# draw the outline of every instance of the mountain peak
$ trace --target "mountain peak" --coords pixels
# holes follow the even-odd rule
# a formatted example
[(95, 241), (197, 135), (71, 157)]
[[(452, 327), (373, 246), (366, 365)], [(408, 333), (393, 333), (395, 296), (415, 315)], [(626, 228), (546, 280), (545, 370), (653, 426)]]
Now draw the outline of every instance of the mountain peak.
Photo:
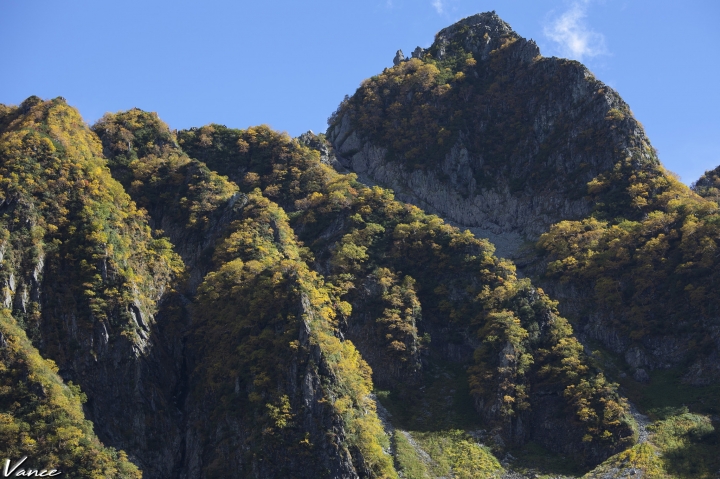
[(466, 53), (473, 53), (478, 61), (488, 58), (490, 52), (499, 48), (510, 42), (521, 40), (532, 45), (539, 55), (537, 47), (533, 41), (528, 42), (513, 31), (509, 24), (503, 20), (493, 11), (469, 16), (442, 30), (436, 34), (434, 43), (430, 50), (435, 58), (440, 59), (457, 54), (461, 49)]
[(504, 21), (493, 11), (473, 15), (460, 20), (452, 25), (441, 30), (435, 37), (452, 35), (464, 31), (467, 26), (475, 32), (487, 32), (489, 35), (494, 34), (515, 34), (509, 24)]

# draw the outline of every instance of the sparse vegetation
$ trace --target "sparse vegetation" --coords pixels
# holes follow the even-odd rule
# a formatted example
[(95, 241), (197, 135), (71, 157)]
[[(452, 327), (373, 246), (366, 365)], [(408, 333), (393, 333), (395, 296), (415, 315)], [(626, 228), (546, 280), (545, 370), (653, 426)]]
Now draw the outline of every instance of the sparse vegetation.
[(720, 459), (717, 453), (719, 434), (709, 417), (678, 411), (680, 414), (672, 414), (654, 423), (648, 427), (650, 434), (649, 440), (613, 457), (584, 477), (590, 479), (621, 469), (641, 472), (644, 477), (659, 479), (677, 478), (682, 479), (710, 479), (715, 477), (720, 466)]

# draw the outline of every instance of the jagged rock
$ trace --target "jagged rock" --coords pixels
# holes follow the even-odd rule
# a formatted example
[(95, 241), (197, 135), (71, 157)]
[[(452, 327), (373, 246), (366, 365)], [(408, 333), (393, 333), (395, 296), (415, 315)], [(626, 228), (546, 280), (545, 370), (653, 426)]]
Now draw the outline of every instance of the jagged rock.
[(490, 52), (500, 47), (500, 37), (509, 36), (517, 37), (517, 35), (508, 24), (501, 19), (493, 11), (474, 15), (461, 20), (450, 26), (441, 30), (436, 36), (434, 45), (437, 49), (436, 58), (443, 59), (447, 56), (455, 53), (453, 43), (459, 44), (467, 51), (479, 55), (479, 59), (485, 60), (489, 58)]
[(301, 143), (310, 148), (319, 151), (321, 156), (321, 162), (333, 166), (337, 169), (342, 169), (334, 155), (329, 144), (325, 139), (324, 136), (318, 136), (311, 130), (310, 130), (298, 136), (297, 140)]
[[(202, 359), (201, 351), (223, 341), (206, 341), (197, 322), (191, 322), (196, 288), (221, 261), (213, 253), (232, 225), (238, 225), (249, 199), (223, 177), (210, 177), (231, 192), (203, 211), (204, 227), (189, 233), (187, 221), (178, 219), (175, 209), (188, 199), (170, 188), (163, 191), (162, 201), (146, 206), (151, 228), (164, 230), (187, 267), (187, 283), (176, 284), (144, 278), (155, 290), (128, 289), (121, 304), (105, 316), (89, 314), (74, 305), (55, 313), (64, 298), (55, 295), (64, 288), (62, 272), (73, 264), (47, 262), (44, 253), (25, 260), (26, 268), (2, 263), (6, 305), (27, 316), (38, 306), (44, 315), (33, 340), (57, 357), (65, 379), (77, 380), (89, 394), (85, 413), (104, 442), (127, 450), (150, 478), (211, 476), (221, 468), (258, 478), (278, 477), (278, 471), (318, 471), (326, 476), (348, 479), (372, 476), (361, 451), (346, 447), (347, 438), (355, 433), (332, 403), (336, 398), (324, 388), (338, 379), (312, 332), (316, 307), (306, 293), (301, 293), (287, 320), (262, 331), (268, 337), (288, 327), (298, 327), (291, 344), (301, 351), (285, 364), (286, 374), (273, 380), (273, 387), (289, 392), (295, 426), (308, 433), (304, 439), (316, 449), (304, 456), (286, 455), (282, 447), (266, 453), (270, 461), (258, 461), (253, 426), (234, 401), (255, 383), (241, 384), (238, 371), (230, 371), (225, 382), (207, 389), (195, 369)], [(588, 179), (609, 168), (633, 148), (650, 148), (640, 126), (631, 118), (608, 126), (608, 109), (625, 107), (620, 98), (577, 63), (539, 57), (537, 45), (516, 35), (494, 12), (472, 16), (438, 33), (431, 54), (440, 61), (462, 51), (476, 79), (512, 78), (517, 83), (503, 84), (502, 102), (477, 111), (479, 130), (461, 129), (429, 165), (414, 166), (404, 163), (403, 155), (356, 126), (351, 106), (340, 110), (327, 133), (334, 148), (312, 130), (299, 136), (296, 141), (319, 152), (322, 163), (353, 169), (362, 181), (393, 186), (399, 199), (408, 200), (498, 242), (500, 254), (515, 255), (526, 239), (533, 240), (559, 219), (584, 217), (594, 205), (578, 190)], [(565, 385), (551, 381), (527, 388), (532, 407), (510, 416), (500, 410), (504, 398), (500, 389), (475, 401), (476, 409), (495, 425), (489, 434), (499, 447), (534, 440), (564, 454), (583, 453), (589, 462), (604, 459), (611, 449), (587, 443), (567, 407)], [(416, 328), (421, 318), (419, 305), (408, 312), (406, 326), (413, 331), (404, 345), (409, 350), (402, 363), (389, 358), (373, 325), (379, 315), (367, 312), (366, 302), (381, 300), (379, 280), (370, 276), (352, 285), (357, 291), (349, 318), (340, 318), (330, 337), (354, 342), (372, 367), (377, 385), (388, 387), (399, 381), (412, 386), (424, 367)], [(677, 365), (687, 357), (682, 337), (648, 336), (634, 342), (611, 324), (618, 319), (603, 311), (592, 311), (577, 329), (585, 338), (596, 339), (626, 359), (637, 382), (649, 382), (648, 371)], [(444, 360), (466, 366), (480, 348), (482, 336), (441, 322), (425, 327), (432, 337), (432, 353)], [(519, 122), (506, 157), (492, 159), (497, 144), (485, 150), (473, 141), (509, 116)], [(314, 273), (323, 274), (336, 239), (354, 219), (338, 216), (316, 226), (321, 249)], [(501, 383), (511, 386), (518, 380), (518, 360), (524, 352), (510, 342), (504, 343), (496, 356)], [(584, 314), (589, 292), (571, 285), (553, 285), (564, 300), (560, 307), (574, 314)], [(683, 380), (689, 384), (706, 385), (718, 370), (717, 354), (695, 362)], [(96, 269), (101, 280), (109, 283), (116, 274), (107, 249), (96, 249)], [(167, 184), (187, 186), (207, 171), (199, 161), (188, 160), (189, 167)], [(400, 70), (419, 64), (429, 52), (417, 46), (408, 63), (399, 49), (393, 62)], [(589, 131), (606, 134), (604, 148), (588, 149), (579, 139)], [(264, 226), (268, 241), (282, 242), (277, 211)], [(292, 255), (310, 255), (300, 243), (287, 250), (278, 249), (289, 272)], [(249, 169), (221, 158), (232, 166), (231, 178), (240, 183)], [(155, 191), (129, 182), (138, 203)], [(154, 144), (183, 151), (168, 132)], [(393, 432), (389, 413), (379, 406), (386, 430)], [(219, 331), (236, 341), (246, 333), (230, 329)], [(224, 188), (217, 187), (199, 207), (207, 207)], [(271, 405), (260, 397), (256, 416), (262, 416)], [(309, 169), (328, 176), (331, 171), (315, 162)], [(533, 311), (533, 291), (521, 299)], [(243, 143), (232, 141), (223, 154), (241, 148)], [(0, 263), (13, 254), (0, 246)], [(122, 176), (122, 154), (112, 173)], [(126, 151), (136, 153), (143, 145), (129, 143)], [(62, 329), (62, 342), (48, 333)], [(538, 337), (547, 324), (534, 324)], [(0, 333), (0, 348), (7, 348), (6, 338)], [(106, 149), (124, 144), (108, 140)], [(462, 90), (463, 85), (454, 82), (449, 89)], [(11, 200), (1, 199), (0, 207), (6, 208)], [(47, 392), (34, 386), (38, 397)], [(338, 209), (347, 207), (338, 196)], [(299, 282), (292, 291), (305, 291)]]
[[(179, 449), (177, 409), (171, 398), (180, 367), (172, 353), (180, 338), (169, 335), (153, 319), (152, 314), (162, 298), (169, 277), (161, 274), (153, 277), (147, 270), (147, 257), (141, 254), (119, 258), (120, 244), (148, 251), (147, 244), (153, 240), (144, 217), (133, 214), (129, 207), (130, 199), (110, 176), (100, 160), (102, 154), (96, 137), (73, 110), (61, 98), (45, 102), (32, 96), (16, 111), (30, 124), (42, 125), (61, 115), (68, 123), (58, 124), (52, 135), (61, 142), (71, 137), (77, 149), (57, 153), (51, 166), (45, 157), (31, 153), (24, 161), (35, 162), (39, 167), (34, 186), (43, 185), (44, 204), (36, 202), (37, 195), (26, 192), (4, 203), (1, 230), (9, 233), (11, 240), (2, 244), (3, 303), (26, 329), (26, 334), (42, 355), (56, 363), (62, 379), (79, 385), (89, 398), (84, 408), (85, 418), (93, 422), (95, 434), (106, 444), (130, 451), (131, 459), (143, 469), (147, 477), (153, 477), (160, 470), (171, 468)], [(70, 191), (65, 214), (74, 220), (72, 228), (55, 226), (55, 243), (47, 237), (36, 238), (29, 249), (22, 233), (13, 223), (33, 229), (42, 215), (48, 224), (58, 224), (52, 217), (52, 208), (58, 208), (60, 190)], [(97, 221), (94, 230), (113, 238), (114, 253), (108, 246), (108, 240), (94, 239), (89, 235), (71, 239), (74, 228), (84, 229), (93, 221), (94, 207), (74, 199), (90, 181), (95, 185), (93, 195), (111, 199), (103, 204), (104, 225)], [(48, 178), (68, 169), (68, 164), (81, 165), (77, 188), (60, 187)], [(3, 153), (2, 168), (13, 168), (13, 156)], [(18, 125), (4, 124), (3, 141), (15, 131)], [(33, 391), (40, 397), (46, 393), (40, 385)], [(83, 273), (88, 282), (77, 284)], [(131, 315), (128, 309), (130, 305), (135, 309)]]

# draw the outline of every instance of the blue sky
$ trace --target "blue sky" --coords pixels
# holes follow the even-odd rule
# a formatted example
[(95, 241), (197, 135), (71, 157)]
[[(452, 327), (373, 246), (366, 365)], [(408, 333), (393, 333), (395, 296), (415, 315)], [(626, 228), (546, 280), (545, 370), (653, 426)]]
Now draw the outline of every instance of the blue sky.
[(436, 31), (468, 15), (493, 9), (523, 37), (536, 39), (544, 56), (565, 56), (583, 61), (600, 79), (619, 91), (646, 129), (664, 164), (688, 183), (720, 163), (720, 0), (687, 0), (681, 3), (665, 0), (429, 0), (206, 1), (126, 0), (122, 2), (70, 0), (64, 1), (0, 0), (0, 103), (16, 104), (32, 94), (45, 98), (64, 96), (91, 124), (106, 112), (137, 107), (156, 112), (173, 128), (185, 128), (214, 122), (240, 128), (265, 123), (296, 136), (307, 130), (324, 131), (327, 118), (346, 94), (352, 94), (362, 80), (390, 66), (397, 48), (409, 54), (415, 46), (429, 46)]

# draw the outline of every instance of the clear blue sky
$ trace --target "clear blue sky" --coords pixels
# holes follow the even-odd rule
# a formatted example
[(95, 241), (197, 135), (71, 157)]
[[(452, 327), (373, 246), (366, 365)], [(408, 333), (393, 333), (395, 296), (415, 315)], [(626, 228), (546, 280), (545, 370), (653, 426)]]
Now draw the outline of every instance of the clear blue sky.
[(460, 18), (493, 9), (522, 36), (536, 40), (545, 56), (568, 56), (583, 61), (599, 78), (620, 92), (645, 127), (664, 164), (688, 183), (720, 163), (720, 0), (709, 0), (426, 0), (206, 1), (126, 0), (117, 2), (78, 0), (56, 1), (0, 0), (0, 103), (16, 104), (32, 94), (45, 98), (64, 96), (91, 124), (107, 112), (137, 107), (156, 112), (173, 128), (185, 128), (214, 122), (240, 128), (265, 123), (296, 136), (306, 130), (325, 131), (327, 118), (346, 94), (352, 94), (362, 80), (390, 65), (397, 48), (408, 53), (417, 45), (428, 47), (437, 31)]

